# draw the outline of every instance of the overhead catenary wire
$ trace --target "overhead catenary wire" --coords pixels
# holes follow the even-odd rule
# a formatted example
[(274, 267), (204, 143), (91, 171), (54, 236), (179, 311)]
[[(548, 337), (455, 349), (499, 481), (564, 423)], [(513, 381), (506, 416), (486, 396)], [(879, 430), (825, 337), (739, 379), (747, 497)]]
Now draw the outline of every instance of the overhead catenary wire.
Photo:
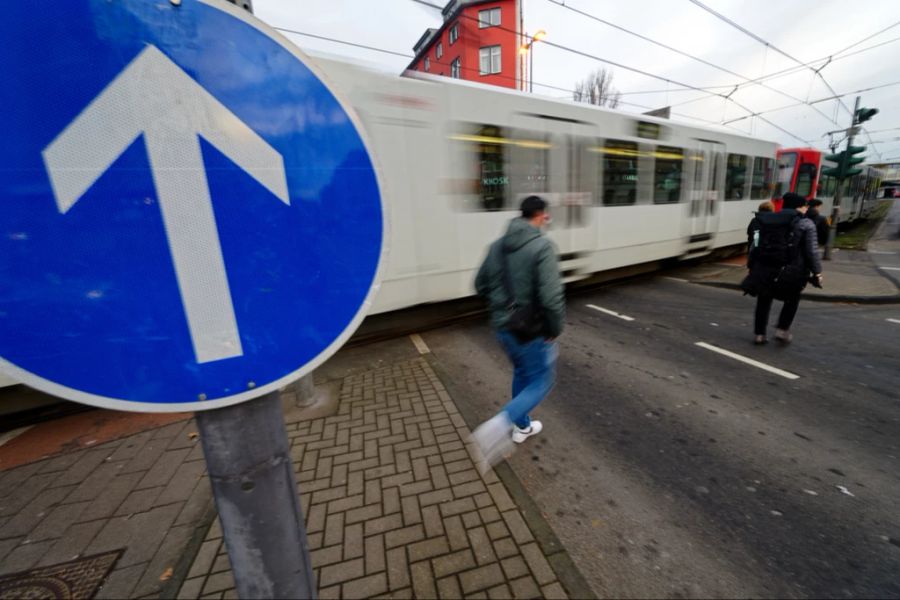
[[(762, 83), (754, 81), (750, 78), (741, 74), (658, 41), (574, 7), (567, 5), (562, 0), (546, 0), (550, 3), (575, 13), (589, 19), (603, 24), (680, 55), (720, 71), (739, 78), (748, 84), (754, 84), (798, 102), (803, 102), (800, 98)], [(830, 117), (816, 107), (812, 108), (825, 118), (831, 121)], [(724, 87), (729, 88), (734, 86), (709, 86), (709, 89)], [(715, 92), (708, 92), (714, 95)]]

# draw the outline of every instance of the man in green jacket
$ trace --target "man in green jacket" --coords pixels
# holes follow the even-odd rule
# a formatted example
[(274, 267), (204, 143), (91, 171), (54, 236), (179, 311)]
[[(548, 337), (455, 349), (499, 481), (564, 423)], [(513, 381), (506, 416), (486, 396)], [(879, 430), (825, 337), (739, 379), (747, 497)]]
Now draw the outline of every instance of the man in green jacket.
[[(529, 414), (548, 394), (554, 385), (556, 360), (558, 355), (556, 339), (562, 331), (565, 317), (565, 298), (554, 244), (540, 232), (550, 221), (546, 202), (537, 196), (529, 196), (521, 203), (521, 217), (511, 220), (505, 235), (492, 244), (475, 280), (476, 291), (488, 301), (492, 324), (499, 340), (514, 366), (512, 389), (512, 398), (497, 415), (477, 428), (472, 435), (487, 464), (495, 464), (514, 447), (511, 443), (521, 443), (542, 430), (541, 422), (530, 419)], [(541, 332), (534, 337), (513, 334), (509, 327), (514, 308), (528, 306), (538, 309)]]

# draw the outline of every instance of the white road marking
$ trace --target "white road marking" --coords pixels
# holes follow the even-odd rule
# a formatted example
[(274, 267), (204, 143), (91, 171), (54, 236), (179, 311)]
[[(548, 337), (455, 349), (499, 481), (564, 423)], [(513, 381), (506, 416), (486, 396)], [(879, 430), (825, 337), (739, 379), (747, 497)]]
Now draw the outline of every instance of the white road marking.
[(7, 443), (11, 441), (24, 433), (34, 426), (26, 426), (20, 428), (9, 431), (5, 433), (0, 434), (0, 447)]
[(735, 353), (704, 342), (696, 342), (695, 345), (712, 351), (734, 359), (744, 363), (767, 371), (789, 379), (799, 379), (798, 375), (777, 368)]
[(685, 283), (689, 282), (688, 280), (681, 278), (674, 277), (668, 276), (663, 276), (663, 279), (665, 279), (673, 281)]
[(900, 319), (887, 318), (886, 320), (889, 322), (897, 324), (900, 324)]
[(614, 311), (609, 310), (592, 304), (588, 304), (587, 307), (598, 311), (621, 319), (627, 321), (634, 321), (635, 319), (629, 316), (620, 314)]
[(429, 348), (423, 339), (419, 334), (411, 334), (409, 337), (416, 347), (420, 354), (426, 354), (431, 352)]
[(867, 252), (871, 254), (888, 255), (893, 255), (897, 253), (893, 251), (891, 251), (867, 250), (869, 251)]
[(878, 267), (883, 270), (896, 271), (900, 271), (900, 267), (889, 267), (881, 266), (883, 267)]

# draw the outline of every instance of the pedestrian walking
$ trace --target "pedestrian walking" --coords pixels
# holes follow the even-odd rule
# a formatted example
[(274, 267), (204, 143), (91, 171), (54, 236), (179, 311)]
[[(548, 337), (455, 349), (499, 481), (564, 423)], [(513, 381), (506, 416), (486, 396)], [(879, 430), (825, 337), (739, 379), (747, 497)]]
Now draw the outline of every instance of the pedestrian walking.
[(554, 384), (558, 348), (556, 339), (562, 331), (565, 313), (565, 298), (554, 244), (541, 231), (550, 221), (546, 202), (538, 196), (529, 196), (521, 202), (521, 215), (510, 222), (505, 234), (491, 245), (474, 283), (478, 294), (487, 300), (493, 328), (500, 343), (513, 365), (512, 397), (499, 413), (478, 427), (473, 433), (473, 439), (482, 455), (480, 466), (483, 470), (501, 460), (515, 445), (542, 431), (542, 422), (530, 418), (530, 413), (550, 392)]
[(748, 258), (749, 274), (741, 285), (746, 293), (757, 297), (754, 328), (754, 343), (758, 345), (767, 343), (766, 333), (773, 299), (782, 300), (784, 304), (779, 316), (775, 337), (780, 342), (786, 344), (792, 341), (790, 329), (799, 306), (800, 296), (808, 281), (820, 288), (822, 280), (822, 271), (818, 251), (815, 226), (811, 220), (804, 218), (808, 207), (806, 199), (802, 196), (792, 193), (784, 194), (782, 211), (775, 213), (758, 212), (754, 219), (756, 226), (749, 240), (750, 250)]

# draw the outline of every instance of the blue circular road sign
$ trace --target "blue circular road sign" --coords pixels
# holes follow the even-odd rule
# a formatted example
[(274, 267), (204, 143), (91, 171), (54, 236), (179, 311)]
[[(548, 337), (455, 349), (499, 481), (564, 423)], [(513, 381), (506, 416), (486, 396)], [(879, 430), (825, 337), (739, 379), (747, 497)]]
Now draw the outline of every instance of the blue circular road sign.
[(0, 71), (0, 247), (0, 368), (26, 384), (75, 401), (122, 410), (171, 411), (216, 408), (262, 395), (306, 374), (336, 351), (357, 327), (377, 287), (383, 258), (385, 220), (375, 168), (353, 116), (296, 48), (242, 10), (224, 2), (122, 0), (118, 2), (36, 0), (7, 6), (0, 28), (10, 59)]

